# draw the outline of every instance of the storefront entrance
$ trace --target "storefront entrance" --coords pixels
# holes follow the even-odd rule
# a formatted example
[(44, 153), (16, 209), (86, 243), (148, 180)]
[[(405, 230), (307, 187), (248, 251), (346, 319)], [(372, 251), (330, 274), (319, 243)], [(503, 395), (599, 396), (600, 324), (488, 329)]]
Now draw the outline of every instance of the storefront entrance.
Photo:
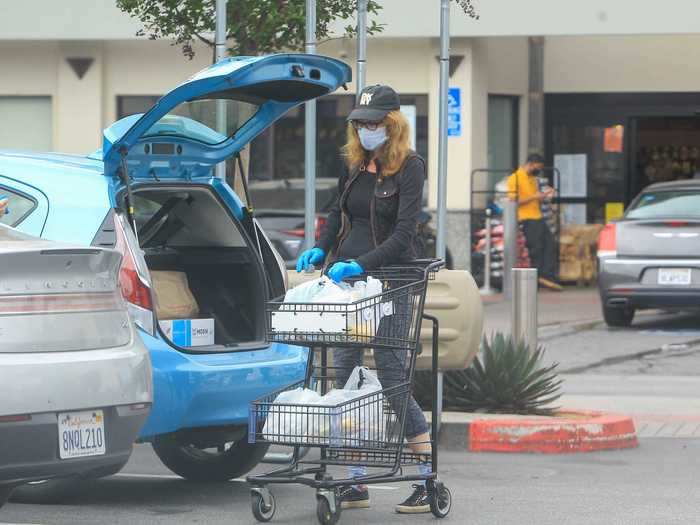
[(562, 171), (562, 197), (565, 222), (602, 223), (618, 214), (646, 185), (656, 182), (700, 176), (700, 93), (663, 93), (621, 94), (551, 94), (546, 97), (546, 130), (548, 162)]

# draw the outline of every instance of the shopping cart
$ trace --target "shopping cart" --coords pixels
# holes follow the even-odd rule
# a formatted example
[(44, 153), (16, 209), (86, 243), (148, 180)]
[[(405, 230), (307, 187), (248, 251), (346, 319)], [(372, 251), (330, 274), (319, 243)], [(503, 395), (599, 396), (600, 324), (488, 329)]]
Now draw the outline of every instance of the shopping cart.
[[(286, 303), (279, 299), (267, 304), (267, 330), (269, 341), (306, 346), (310, 349), (305, 380), (251, 402), (249, 418), (249, 442), (293, 446), (290, 464), (266, 474), (248, 476), (247, 481), (251, 486), (252, 510), (257, 521), (269, 522), (275, 514), (276, 502), (267, 485), (299, 483), (316, 489), (317, 517), (322, 525), (337, 524), (341, 511), (339, 493), (343, 486), (408, 481), (425, 481), (433, 514), (441, 518), (447, 516), (451, 507), (451, 492), (438, 478), (437, 419), (438, 319), (423, 313), (428, 282), (443, 265), (441, 260), (420, 260), (404, 266), (393, 266), (370, 272), (353, 280), (363, 280), (370, 276), (382, 282), (382, 293), (350, 304), (304, 303)], [(391, 372), (402, 377), (390, 386), (332, 406), (279, 402), (279, 395), (301, 387), (326, 394), (335, 378), (348, 371), (333, 365), (333, 352), (328, 349), (362, 349), (370, 369), (377, 370), (371, 357), (379, 352), (394, 352), (403, 364)], [(416, 453), (405, 447), (405, 424), (423, 319), (433, 324), (433, 407), (431, 453)], [(360, 478), (334, 479), (327, 467), (356, 465), (368, 467), (368, 474)], [(433, 473), (425, 475), (402, 472), (405, 467), (415, 467), (421, 464), (431, 464)], [(302, 453), (309, 448), (319, 448), (318, 457), (309, 458)]]

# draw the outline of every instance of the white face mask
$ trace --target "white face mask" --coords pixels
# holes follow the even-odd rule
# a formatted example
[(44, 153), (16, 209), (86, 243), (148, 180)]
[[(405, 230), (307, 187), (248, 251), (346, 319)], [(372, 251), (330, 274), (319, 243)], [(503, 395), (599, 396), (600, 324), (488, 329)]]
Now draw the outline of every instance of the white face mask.
[(368, 151), (374, 151), (384, 144), (388, 138), (386, 131), (386, 127), (382, 126), (372, 131), (365, 128), (360, 128), (358, 131), (360, 141), (364, 149)]

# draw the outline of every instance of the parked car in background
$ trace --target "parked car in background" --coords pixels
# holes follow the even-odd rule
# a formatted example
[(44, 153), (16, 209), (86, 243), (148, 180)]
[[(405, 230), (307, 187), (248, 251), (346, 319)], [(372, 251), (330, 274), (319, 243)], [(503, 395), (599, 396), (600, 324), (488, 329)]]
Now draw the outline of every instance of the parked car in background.
[[(288, 269), (295, 268), (298, 257), (303, 249), (305, 216), (305, 182), (302, 177), (292, 179), (260, 180), (251, 180), (249, 184), (250, 197), (255, 209), (255, 214), (264, 230), (283, 259)], [(326, 221), (327, 215), (337, 196), (338, 186), (337, 178), (322, 178), (316, 178), (316, 211), (315, 230), (317, 240)], [(424, 211), (420, 213), (417, 235), (417, 239), (421, 258), (431, 258), (435, 256), (435, 232), (431, 225), (431, 215)], [(448, 249), (446, 259), (447, 269), (453, 268), (451, 255)]]
[[(150, 443), (166, 467), (189, 480), (218, 481), (239, 477), (254, 467), (266, 453), (266, 447), (248, 443), (248, 407), (251, 400), (304, 378), (308, 352), (300, 347), (266, 343), (265, 300), (285, 292), (286, 273), (282, 259), (232, 188), (214, 175), (214, 166), (232, 157), (294, 105), (332, 92), (350, 80), (351, 69), (341, 61), (315, 55), (283, 54), (226, 59), (196, 74), (162, 97), (147, 113), (123, 118), (104, 131), (102, 151), (86, 156), (0, 152), (0, 191), (22, 195), (31, 204), (17, 228), (46, 238), (73, 242), (84, 246), (109, 247), (130, 255), (128, 270), (120, 274), (127, 306), (153, 362), (154, 398), (151, 414), (138, 437)], [(216, 132), (222, 119), (228, 124), (225, 132)]]
[(654, 184), (648, 187), (632, 202), (622, 218), (607, 225), (600, 235), (598, 252), (599, 264), (599, 288), (605, 321), (610, 326), (630, 326), (637, 310), (656, 308), (672, 309), (697, 308), (700, 303), (700, 181), (694, 180)]
[(119, 273), (128, 271), (128, 263), (114, 250), (81, 247), (38, 239), (0, 224), (0, 386), (0, 507), (14, 488), (26, 482), (72, 476), (89, 477), (110, 475), (120, 470), (130, 457), (132, 445), (148, 415), (152, 400), (152, 381), (149, 355), (130, 320), (119, 289)]

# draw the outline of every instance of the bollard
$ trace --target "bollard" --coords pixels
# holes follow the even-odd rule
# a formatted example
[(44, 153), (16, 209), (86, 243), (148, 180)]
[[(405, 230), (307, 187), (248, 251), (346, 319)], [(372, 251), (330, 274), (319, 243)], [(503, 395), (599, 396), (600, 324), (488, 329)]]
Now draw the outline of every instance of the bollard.
[(511, 320), (512, 336), (515, 343), (522, 340), (532, 352), (537, 348), (538, 342), (537, 332), (538, 326), (538, 305), (537, 301), (538, 281), (537, 269), (529, 268), (517, 268), (512, 270), (513, 295), (511, 305)]
[(485, 212), (486, 213), (485, 228), (485, 247), (484, 270), (484, 278), (483, 285), (480, 291), (481, 295), (491, 295), (495, 293), (491, 286), (491, 268), (492, 234), (491, 216), (492, 212), (488, 207)]
[(517, 261), (517, 245), (518, 227), (517, 216), (518, 202), (509, 200), (505, 202), (503, 209), (503, 226), (504, 230), (503, 235), (504, 245), (503, 262), (504, 260), (503, 271), (503, 293), (506, 300), (512, 299), (513, 295), (513, 289), (512, 270), (515, 266)]

